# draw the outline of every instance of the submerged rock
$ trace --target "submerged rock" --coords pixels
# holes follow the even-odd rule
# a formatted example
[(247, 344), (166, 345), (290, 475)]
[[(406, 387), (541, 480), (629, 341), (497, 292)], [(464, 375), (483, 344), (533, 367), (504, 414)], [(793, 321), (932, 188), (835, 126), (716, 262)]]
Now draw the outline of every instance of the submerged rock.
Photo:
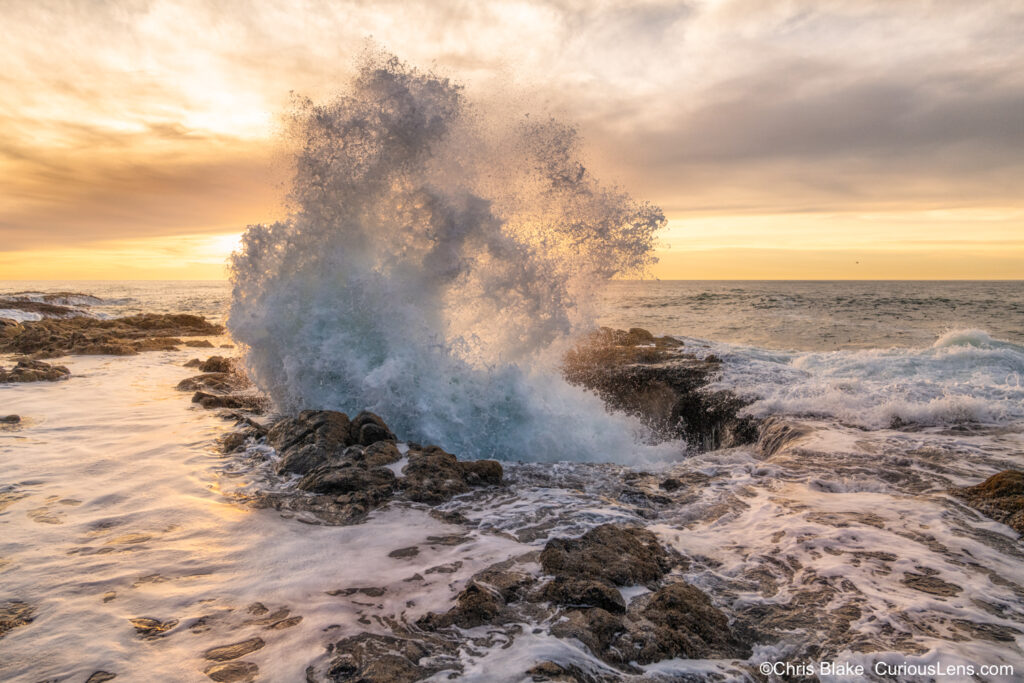
[(341, 640), (333, 645), (331, 658), (322, 676), (312, 666), (306, 671), (308, 681), (317, 681), (375, 683), (411, 683), (425, 678), (445, 668), (444, 661), (438, 658), (438, 654), (447, 654), (450, 647), (442, 641), (405, 638), (367, 633), (364, 633)]
[(957, 489), (952, 492), (986, 515), (1009, 526), (1019, 533), (1024, 534), (1024, 472), (1013, 470), (1007, 470), (997, 474), (974, 486)]
[(0, 604), (0, 638), (13, 629), (30, 624), (34, 619), (35, 609), (27, 603), (18, 600), (6, 601)]
[(71, 373), (66, 367), (49, 364), (41, 361), (28, 359), (20, 359), (9, 371), (0, 366), (0, 383), (21, 383), (41, 381), (56, 381), (68, 379)]
[(719, 369), (721, 361), (710, 356), (702, 360), (685, 352), (683, 343), (670, 337), (654, 337), (650, 332), (637, 328), (626, 331), (602, 328), (565, 356), (563, 370), (566, 381), (592, 389), (612, 408), (638, 417), (661, 438), (685, 438), (692, 447), (701, 450), (709, 450), (752, 442), (757, 438), (756, 420), (738, 415), (747, 402), (729, 392), (708, 390), (707, 386)]

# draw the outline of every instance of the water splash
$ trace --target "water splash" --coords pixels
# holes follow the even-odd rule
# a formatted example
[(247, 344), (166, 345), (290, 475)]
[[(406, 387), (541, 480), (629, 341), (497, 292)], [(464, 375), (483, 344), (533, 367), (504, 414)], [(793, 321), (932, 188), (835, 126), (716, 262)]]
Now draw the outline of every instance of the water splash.
[(299, 100), (290, 120), (297, 151), (291, 215), (285, 222), (250, 227), (232, 260), (233, 302), (228, 325), (234, 337), (247, 347), (247, 364), (256, 382), (285, 410), (312, 407), (378, 412), (405, 438), (441, 444), (465, 457), (485, 456), (531, 460), (629, 460), (638, 426), (626, 417), (608, 416), (598, 399), (562, 382), (554, 366), (565, 339), (592, 324), (591, 301), (599, 286), (617, 274), (638, 272), (651, 263), (655, 233), (666, 224), (661, 210), (598, 183), (581, 163), (575, 130), (554, 120), (510, 119), (471, 104), (460, 86), (434, 74), (417, 71), (386, 55), (368, 55), (346, 93), (323, 105)]

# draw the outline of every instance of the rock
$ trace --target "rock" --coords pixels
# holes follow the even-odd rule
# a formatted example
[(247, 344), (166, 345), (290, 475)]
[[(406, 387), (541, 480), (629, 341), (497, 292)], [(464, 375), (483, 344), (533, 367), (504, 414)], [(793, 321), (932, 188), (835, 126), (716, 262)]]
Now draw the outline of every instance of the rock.
[(671, 658), (704, 659), (746, 658), (750, 656), (750, 649), (739, 641), (731, 632), (726, 615), (713, 606), (708, 596), (698, 589), (682, 581), (664, 587), (647, 597), (645, 605), (638, 611), (631, 610), (625, 621), (626, 629), (615, 638), (603, 656), (608, 660), (624, 664), (631, 662), (647, 664)]
[(665, 550), (658, 542), (653, 533), (645, 529), (621, 525), (605, 524), (592, 529), (578, 539), (555, 538), (549, 541), (539, 557), (544, 571), (550, 574), (584, 578), (603, 579), (617, 585), (636, 585), (659, 580), (677, 562), (677, 558)]
[(455, 606), (443, 614), (429, 613), (417, 621), (417, 625), (427, 630), (457, 626), (461, 628), (471, 628), (488, 623), (495, 623), (503, 612), (505, 601), (499, 592), (483, 584), (473, 581), (459, 594)]
[(410, 499), (415, 501), (433, 504), (443, 502), (456, 495), (468, 492), (472, 486), (494, 484), (500, 483), (502, 476), (501, 464), (494, 461), (479, 461), (461, 462), (453, 455), (436, 446), (429, 446), (420, 451), (410, 450), (408, 454), (409, 462), (403, 469), (404, 478), (401, 483)]
[(229, 373), (234, 371), (234, 365), (231, 359), (220, 356), (213, 356), (197, 364), (201, 372), (206, 373)]
[(279, 473), (285, 472), (305, 474), (318, 465), (325, 463), (354, 443), (350, 433), (351, 424), (346, 414), (334, 411), (319, 411), (307, 410), (292, 418), (286, 418), (276, 423), (269, 431), (267, 437), (268, 443), (282, 456), (276, 468)]
[(333, 649), (333, 657), (326, 672), (326, 680), (334, 682), (385, 683), (411, 683), (428, 677), (443, 667), (434, 664), (431, 650), (426, 643), (415, 640), (385, 635), (363, 633), (335, 643)]
[(396, 480), (394, 473), (389, 469), (382, 467), (368, 469), (347, 463), (339, 466), (329, 465), (317, 466), (300, 480), (297, 486), (300, 490), (324, 494), (333, 494), (360, 493), (382, 500), (390, 496)]
[(364, 446), (369, 446), (380, 441), (397, 441), (395, 436), (380, 417), (373, 413), (363, 411), (351, 421), (351, 433), (353, 441)]
[(905, 572), (901, 583), (919, 591), (942, 597), (954, 597), (962, 592), (962, 587), (949, 583), (932, 574), (926, 573)]
[(86, 679), (85, 683), (105, 683), (118, 677), (117, 674), (101, 670), (93, 673)]
[(17, 424), (21, 422), (21, 416), (14, 414), (10, 414), (12, 415), (0, 416), (0, 424)]
[(387, 441), (378, 441), (363, 449), (359, 450), (353, 454), (353, 460), (366, 467), (380, 467), (400, 461), (402, 456), (397, 447), (393, 442)]
[(196, 348), (214, 348), (213, 344), (207, 340), (189, 340), (184, 342), (184, 345), (189, 347)]
[(51, 358), (68, 354), (107, 355), (131, 355), (142, 351), (172, 348), (180, 342), (177, 337), (217, 335), (223, 332), (223, 327), (208, 322), (200, 316), (185, 314), (141, 314), (114, 319), (101, 319), (83, 316), (52, 318), (28, 322), (15, 326), (5, 325), (0, 336), (0, 353), (18, 353), (31, 355), (36, 358)]
[(64, 380), (70, 378), (70, 372), (66, 367), (53, 365), (41, 361), (28, 359), (20, 359), (12, 369), (8, 371), (0, 366), (0, 383), (20, 383), (42, 381), (55, 381)]
[(225, 661), (237, 659), (241, 657), (261, 649), (265, 646), (265, 642), (259, 637), (255, 637), (237, 643), (211, 648), (204, 652), (203, 658), (214, 661)]
[(419, 550), (417, 546), (407, 547), (391, 551), (388, 556), (392, 558), (396, 558), (401, 559), (414, 557), (419, 554)]
[(727, 391), (713, 391), (706, 388), (720, 370), (720, 361), (701, 360), (683, 351), (683, 343), (669, 337), (656, 338), (647, 331), (634, 328), (628, 332), (602, 328), (564, 356), (563, 373), (568, 382), (594, 390), (610, 407), (637, 416), (663, 439), (685, 438), (692, 448), (709, 450), (751, 442), (757, 438), (757, 421), (738, 414), (748, 403)]
[(1024, 535), (1024, 472), (1013, 470), (1006, 470), (990, 477), (978, 485), (953, 490), (953, 494), (965, 500), (968, 504), (994, 519), (1009, 526), (1019, 533)]
[(201, 391), (196, 391), (192, 398), (192, 403), (197, 403), (204, 408), (209, 409), (223, 408), (233, 410), (242, 410), (257, 414), (261, 414), (267, 406), (267, 399), (261, 395), (236, 393), (230, 394), (213, 394)]
[(13, 629), (32, 623), (35, 611), (33, 607), (27, 603), (16, 600), (0, 603), (0, 638)]
[(499, 567), (490, 567), (479, 572), (472, 577), (472, 581), (500, 594), (503, 600), (509, 604), (525, 597), (529, 589), (536, 583), (536, 579), (528, 573)]
[(579, 607), (599, 607), (611, 613), (624, 613), (626, 609), (626, 604), (619, 590), (609, 583), (605, 581), (594, 579), (586, 579), (558, 576), (543, 587), (541, 591), (541, 598), (560, 606)]
[(812, 430), (804, 425), (781, 418), (775, 417), (769, 417), (760, 424), (756, 448), (759, 455), (764, 458), (769, 458), (787, 446), (810, 434)]
[(211, 372), (184, 379), (175, 388), (180, 391), (197, 391), (202, 390), (226, 393), (246, 388), (250, 385), (249, 381), (244, 377), (231, 372)]
[(163, 621), (148, 617), (131, 618), (130, 621), (136, 630), (137, 634), (145, 638), (152, 638), (161, 636), (172, 629), (178, 624), (178, 620), (174, 619)]
[(183, 367), (192, 368), (199, 368), (202, 364), (204, 362), (197, 358), (195, 358), (185, 363)]
[(251, 662), (239, 661), (229, 661), (231, 662), (219, 663), (207, 668), (204, 672), (209, 678), (220, 683), (249, 683), (255, 680), (259, 670), (257, 665)]
[(683, 484), (677, 479), (669, 477), (662, 481), (659, 485), (660, 488), (666, 491), (672, 492), (680, 488)]
[(607, 658), (607, 652), (613, 640), (617, 635), (625, 630), (622, 619), (601, 608), (595, 608), (584, 610), (572, 610), (564, 614), (564, 620), (559, 621), (552, 625), (551, 630), (552, 635), (561, 638), (572, 638), (580, 641), (596, 655), (603, 658)]

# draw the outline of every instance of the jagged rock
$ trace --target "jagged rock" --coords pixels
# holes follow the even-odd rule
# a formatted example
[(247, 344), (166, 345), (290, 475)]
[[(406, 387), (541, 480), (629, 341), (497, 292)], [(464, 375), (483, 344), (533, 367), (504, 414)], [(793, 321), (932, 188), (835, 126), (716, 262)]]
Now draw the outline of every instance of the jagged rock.
[(354, 443), (350, 433), (351, 424), (347, 415), (334, 411), (321, 411), (307, 410), (292, 418), (286, 418), (276, 423), (269, 431), (267, 437), (268, 443), (282, 456), (277, 466), (278, 472), (288, 472), (302, 474), (309, 472), (313, 467), (324, 463)]
[(430, 613), (421, 618), (416, 624), (424, 629), (431, 630), (453, 626), (463, 628), (471, 628), (485, 624), (498, 622), (506, 603), (500, 592), (482, 583), (471, 581), (457, 598), (456, 605), (444, 614)]
[(584, 578), (602, 579), (618, 585), (637, 585), (659, 580), (677, 562), (677, 558), (662, 547), (653, 533), (645, 529), (623, 525), (605, 524), (592, 529), (577, 539), (556, 538), (549, 541), (540, 555), (540, 560), (544, 571), (550, 574)]
[(656, 338), (647, 331), (636, 328), (627, 331), (602, 328), (565, 356), (563, 370), (567, 381), (593, 390), (612, 408), (637, 416), (657, 434), (666, 439), (684, 437), (693, 448), (708, 450), (751, 442), (757, 437), (756, 420), (738, 415), (747, 402), (726, 391), (713, 391), (706, 388), (720, 368), (720, 360), (701, 360), (685, 352), (683, 343), (669, 337)]
[(320, 465), (304, 476), (297, 485), (300, 490), (325, 494), (342, 494), (361, 493), (372, 499), (382, 500), (390, 496), (396, 481), (395, 474), (389, 469), (382, 467), (366, 468), (350, 463), (345, 463), (339, 466), (329, 465)]
[(387, 441), (378, 441), (365, 448), (358, 451), (353, 457), (355, 461), (367, 467), (379, 467), (397, 462), (401, 460), (402, 456), (397, 447), (393, 442)]
[(19, 627), (29, 624), (34, 620), (35, 609), (27, 603), (16, 600), (0, 603), (0, 638), (2, 638), (7, 632)]
[(254, 394), (212, 394), (201, 391), (196, 391), (191, 401), (207, 409), (213, 409), (222, 408), (234, 410), (244, 410), (252, 413), (259, 414), (263, 412), (267, 404), (267, 398)]
[(204, 373), (228, 373), (234, 371), (234, 365), (232, 359), (219, 356), (213, 356), (204, 361), (197, 363), (198, 368)]
[(21, 383), (41, 381), (55, 381), (64, 380), (70, 378), (70, 372), (66, 367), (49, 364), (41, 361), (28, 359), (20, 359), (13, 368), (8, 371), (0, 366), (0, 383)]
[[(326, 680), (336, 683), (346, 682), (375, 683), (409, 683), (423, 679), (444, 668), (436, 663), (433, 650), (444, 645), (434, 642), (428, 643), (418, 640), (366, 633), (362, 633), (335, 643), (332, 651), (333, 655), (326, 672)], [(312, 671), (307, 670), (307, 680), (316, 680)]]
[(22, 323), (17, 326), (4, 325), (4, 332), (0, 337), (0, 353), (18, 353), (31, 355), (37, 358), (50, 358), (69, 354), (102, 355), (131, 355), (141, 351), (174, 348), (178, 337), (218, 335), (224, 331), (221, 326), (210, 323), (200, 316), (185, 314), (141, 314), (122, 318), (100, 319), (83, 316), (47, 319)]
[(147, 639), (161, 636), (168, 631), (174, 628), (178, 623), (178, 619), (172, 619), (165, 621), (148, 617), (132, 618), (130, 621), (136, 630), (137, 634)]
[(544, 586), (540, 595), (542, 599), (561, 606), (576, 607), (598, 607), (612, 613), (624, 613), (626, 609), (626, 604), (619, 590), (610, 583), (602, 580), (557, 576)]
[(707, 595), (689, 584), (678, 582), (665, 586), (646, 598), (644, 605), (637, 610), (631, 610), (624, 622), (626, 629), (616, 636), (603, 656), (606, 660), (624, 664), (631, 662), (646, 664), (673, 658), (700, 659), (719, 658), (747, 658), (751, 651), (736, 638), (730, 629), (727, 616), (712, 605)]
[(365, 411), (357, 415), (351, 422), (351, 438), (357, 443), (364, 446), (368, 446), (381, 441), (397, 441), (396, 437), (378, 415)]
[(446, 501), (455, 495), (468, 492), (471, 486), (496, 484), (500, 483), (503, 471), (500, 464), (495, 461), (477, 461), (461, 462), (453, 455), (436, 446), (429, 446), (420, 451), (410, 450), (408, 454), (409, 462), (403, 469), (404, 478), (401, 483), (410, 499), (415, 501), (427, 503), (438, 503)]
[(536, 578), (525, 572), (510, 569), (501, 565), (510, 565), (509, 561), (494, 567), (490, 567), (479, 572), (472, 577), (472, 581), (498, 593), (505, 602), (514, 602), (524, 598), (529, 590), (536, 582)]
[(614, 638), (625, 629), (622, 619), (601, 608), (595, 608), (584, 610), (572, 610), (562, 615), (564, 619), (557, 622), (551, 627), (551, 634), (560, 638), (573, 638), (580, 641), (597, 656), (604, 658)]
[(978, 485), (953, 490), (953, 494), (962, 498), (969, 504), (990, 517), (1009, 526), (1019, 533), (1024, 534), (1024, 472), (1013, 470), (1006, 470), (990, 477)]

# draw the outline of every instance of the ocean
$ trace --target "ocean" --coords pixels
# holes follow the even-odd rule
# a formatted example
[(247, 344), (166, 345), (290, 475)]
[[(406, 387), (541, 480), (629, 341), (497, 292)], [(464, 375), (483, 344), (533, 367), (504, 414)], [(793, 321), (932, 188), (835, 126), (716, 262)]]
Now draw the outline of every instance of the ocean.
[[(0, 414), (17, 413), (23, 422), (0, 427), (0, 599), (32, 605), (34, 621), (0, 638), (0, 678), (7, 681), (82, 680), (103, 670), (126, 680), (206, 681), (204, 651), (257, 636), (264, 645), (244, 658), (258, 666), (260, 680), (297, 682), (330, 641), (445, 609), (475, 571), (542, 548), (547, 539), (611, 521), (643, 525), (689, 560), (680, 577), (706, 592), (729, 617), (771, 631), (746, 662), (678, 659), (642, 667), (646, 679), (752, 678), (753, 666), (784, 657), (827, 657), (855, 664), (1020, 664), (1024, 635), (1024, 553), (1016, 533), (949, 496), (949, 487), (972, 485), (1001, 470), (1024, 468), (1024, 282), (771, 282), (615, 281), (602, 292), (596, 310), (598, 323), (679, 337), (695, 356), (723, 359), (715, 384), (747, 399), (749, 415), (786, 421), (802, 430), (800, 439), (772, 454), (753, 444), (700, 453), (681, 442), (647, 444), (633, 420), (594, 409), (599, 400), (564, 389), (544, 364), (512, 379), (519, 400), (556, 396), (593, 436), (582, 445), (570, 443), (584, 428), (566, 424), (553, 435), (526, 432), (554, 428), (528, 411), (512, 416), (520, 422), (435, 424), (419, 418), (467, 415), (454, 392), (423, 386), (407, 374), (398, 378), (417, 391), (416, 420), (393, 412), (406, 406), (376, 385), (360, 390), (403, 439), (431, 437), (460, 456), (493, 438), (492, 456), (504, 458), (506, 489), (461, 497), (440, 506), (447, 518), (421, 505), (392, 503), (352, 527), (250, 506), (251, 493), (272, 486), (266, 445), (223, 456), (215, 442), (232, 424), (194, 405), (174, 385), (194, 373), (182, 364), (212, 349), (149, 352), (130, 357), (70, 356), (57, 360), (73, 373), (66, 382), (0, 386)], [(222, 322), (240, 313), (225, 282), (0, 282), (0, 292), (80, 292), (60, 302), (101, 318), (144, 312), (191, 312)], [(457, 656), (464, 680), (521, 680), (530, 663), (560, 657), (596, 674), (628, 678), (535, 623), (475, 647), (460, 649)], [(646, 515), (631, 497), (637, 476), (673, 477), (683, 483), (672, 503)], [(351, 359), (326, 335), (302, 350), (308, 366)], [(161, 638), (141, 639), (130, 620), (151, 618), (169, 626)], [(332, 403), (337, 386), (283, 396)], [(258, 602), (290, 627), (273, 630), (254, 617)], [(417, 560), (396, 559), (391, 551), (419, 545)], [(505, 375), (486, 377), (488, 391), (503, 391)], [(380, 587), (372, 599), (338, 589)], [(256, 375), (266, 377), (267, 358), (253, 359)], [(463, 534), (459, 545), (423, 542)], [(209, 339), (216, 347), (237, 342), (226, 335)], [(640, 586), (622, 591), (630, 599), (648, 590)]]

